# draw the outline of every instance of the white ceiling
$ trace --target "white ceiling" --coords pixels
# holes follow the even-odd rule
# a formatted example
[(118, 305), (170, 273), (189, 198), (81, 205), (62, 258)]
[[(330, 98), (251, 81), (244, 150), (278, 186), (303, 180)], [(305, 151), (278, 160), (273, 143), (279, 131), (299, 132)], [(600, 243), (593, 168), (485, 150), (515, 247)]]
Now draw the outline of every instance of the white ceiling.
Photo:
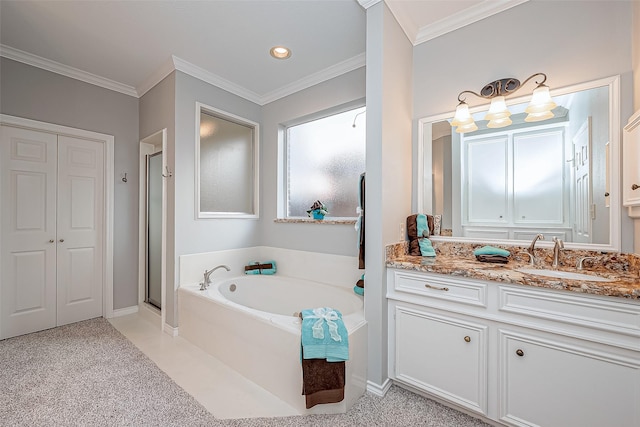
[[(292, 1), (260, 0), (156, 1), (116, 0), (60, 1), (0, 0), (0, 53), (4, 56), (139, 97), (174, 69), (179, 69), (260, 104), (265, 103), (364, 65), (365, 59), (366, 12), (359, 2), (366, 7), (378, 1), (372, 0), (296, 0)], [(416, 44), (510, 7), (525, 0), (414, 0), (387, 0), (389, 7), (412, 43)], [(285, 45), (292, 49), (292, 57), (284, 61), (271, 58), (268, 50), (274, 45)]]

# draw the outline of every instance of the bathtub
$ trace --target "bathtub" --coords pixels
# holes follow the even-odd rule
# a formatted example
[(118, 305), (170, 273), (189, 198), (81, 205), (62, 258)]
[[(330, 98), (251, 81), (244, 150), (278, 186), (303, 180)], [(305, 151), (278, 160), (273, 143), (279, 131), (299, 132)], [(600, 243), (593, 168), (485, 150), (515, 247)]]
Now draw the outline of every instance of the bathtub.
[[(345, 413), (366, 390), (366, 359), (367, 325), (364, 319), (362, 297), (355, 295), (351, 289), (283, 276), (246, 275), (216, 282), (204, 291), (200, 291), (198, 284), (183, 285), (178, 289), (179, 335), (211, 354), (247, 378), (278, 397), (302, 414), (311, 413)], [(349, 336), (350, 360), (346, 362), (345, 400), (338, 403), (318, 405), (306, 410), (302, 387), (302, 374), (300, 362), (300, 321), (298, 314), (303, 308), (330, 307), (340, 310)]]

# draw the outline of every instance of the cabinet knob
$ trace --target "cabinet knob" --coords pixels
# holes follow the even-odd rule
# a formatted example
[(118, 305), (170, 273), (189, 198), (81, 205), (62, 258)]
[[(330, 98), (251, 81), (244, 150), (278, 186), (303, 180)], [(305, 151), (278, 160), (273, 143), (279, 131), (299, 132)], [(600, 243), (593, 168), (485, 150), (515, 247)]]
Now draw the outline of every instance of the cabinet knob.
[(604, 195), (605, 197), (609, 197), (610, 195), (610, 193), (609, 192), (605, 192)]
[(636, 184), (632, 184), (631, 189), (634, 190), (638, 190), (636, 189), (640, 188), (640, 185)]
[(524, 356), (524, 351), (520, 349), (517, 349), (516, 352), (517, 355), (521, 357)]
[(55, 240), (51, 239), (50, 238), (49, 243), (54, 243), (54, 241)]
[(59, 242), (62, 242), (60, 243), (64, 242), (64, 239), (60, 239)]
[(465, 336), (464, 339), (465, 342), (469, 343), (471, 340), (470, 336)]

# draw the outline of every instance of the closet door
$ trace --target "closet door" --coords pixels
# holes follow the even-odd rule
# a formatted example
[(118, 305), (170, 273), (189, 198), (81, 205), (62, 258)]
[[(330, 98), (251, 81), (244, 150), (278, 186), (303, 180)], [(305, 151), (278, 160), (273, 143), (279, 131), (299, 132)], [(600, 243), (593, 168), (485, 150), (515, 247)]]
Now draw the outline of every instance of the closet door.
[(6, 338), (49, 328), (56, 326), (56, 167), (56, 135), (10, 127), (2, 126), (0, 144), (0, 180), (1, 184), (0, 233), (1, 266), (0, 301), (0, 338)]
[(57, 256), (58, 260), (57, 279), (57, 324), (62, 325), (101, 316), (102, 312), (103, 261), (104, 193), (104, 155), (102, 143), (63, 136), (58, 136), (58, 181)]

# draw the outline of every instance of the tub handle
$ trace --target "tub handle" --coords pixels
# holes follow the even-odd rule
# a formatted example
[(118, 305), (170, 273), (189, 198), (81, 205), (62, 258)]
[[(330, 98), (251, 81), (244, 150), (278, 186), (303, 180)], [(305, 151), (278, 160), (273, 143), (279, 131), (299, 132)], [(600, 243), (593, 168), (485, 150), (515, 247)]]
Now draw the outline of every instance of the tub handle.
[(447, 287), (439, 287), (428, 284), (425, 284), (425, 287), (431, 289), (445, 291), (449, 291), (449, 288)]

